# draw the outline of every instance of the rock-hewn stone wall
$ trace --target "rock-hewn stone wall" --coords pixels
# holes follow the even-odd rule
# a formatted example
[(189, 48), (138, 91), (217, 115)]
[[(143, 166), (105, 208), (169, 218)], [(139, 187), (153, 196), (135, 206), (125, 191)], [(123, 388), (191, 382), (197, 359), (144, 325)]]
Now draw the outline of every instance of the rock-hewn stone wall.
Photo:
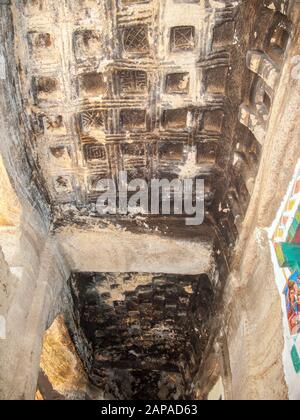
[[(230, 366), (231, 376), (226, 388), (227, 396), (234, 399), (287, 399), (288, 394), (284, 376), (282, 357), (284, 347), (281, 303), (275, 281), (266, 228), (270, 227), (276, 215), (291, 179), (300, 154), (299, 139), (300, 132), (298, 123), (299, 117), (300, 97), (299, 80), (292, 76), (295, 63), (293, 58), (299, 54), (299, 5), (290, 3), (289, 15), (274, 15), (277, 22), (284, 20), (285, 24), (280, 28), (286, 28), (287, 18), (292, 26), (289, 45), (281, 57), (276, 92), (272, 97), (272, 107), (264, 129), (262, 159), (249, 208), (241, 232), (240, 240), (237, 244), (233, 270), (227, 281), (224, 300), (223, 330), (227, 340), (227, 351), (221, 362)], [(278, 2), (271, 7), (272, 13), (282, 8)], [(216, 367), (217, 375), (213, 377), (216, 382), (221, 370)], [(211, 366), (219, 365), (216, 359), (211, 361)]]

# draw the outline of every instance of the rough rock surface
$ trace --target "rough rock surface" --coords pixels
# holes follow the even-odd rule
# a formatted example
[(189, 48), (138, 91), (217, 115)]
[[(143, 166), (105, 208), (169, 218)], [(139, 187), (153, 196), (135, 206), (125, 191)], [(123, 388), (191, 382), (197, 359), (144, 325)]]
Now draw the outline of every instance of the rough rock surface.
[[(38, 398), (102, 398), (102, 391), (112, 398), (139, 398), (155, 394), (159, 398), (206, 397), (222, 377), (226, 399), (274, 399), (287, 398), (282, 361), (283, 340), (280, 301), (276, 290), (265, 231), (273, 221), (299, 156), (299, 80), (293, 76), (293, 57), (299, 54), (299, 4), (292, 0), (206, 1), (190, 0), (81, 0), (17, 0), (0, 4), (0, 67), (1, 184), (0, 225), (0, 316), (5, 316), (7, 339), (0, 341), (0, 399), (33, 399), (36, 392), (44, 334), (46, 329)], [(100, 217), (95, 210), (99, 179), (116, 177), (125, 169), (130, 177), (204, 178), (206, 211), (204, 224), (198, 227), (185, 226), (184, 217), (138, 214)], [(198, 290), (190, 276), (209, 278), (215, 305), (213, 312), (204, 290)], [(204, 343), (194, 338), (197, 328), (205, 338)], [(171, 334), (175, 348), (165, 350)], [(167, 364), (157, 369), (158, 355)], [(132, 341), (137, 333), (141, 343), (135, 347)], [(156, 339), (157, 327), (167, 335)], [(127, 362), (136, 363), (136, 368), (129, 371)], [(180, 310), (187, 312), (184, 321), (180, 321)], [(85, 284), (78, 288), (79, 278), (85, 278)], [(67, 287), (71, 277), (73, 296)], [(114, 321), (122, 331), (117, 336)], [(111, 347), (116, 360), (109, 359)], [(203, 330), (209, 318), (208, 332)], [(141, 383), (150, 385), (141, 390)]]

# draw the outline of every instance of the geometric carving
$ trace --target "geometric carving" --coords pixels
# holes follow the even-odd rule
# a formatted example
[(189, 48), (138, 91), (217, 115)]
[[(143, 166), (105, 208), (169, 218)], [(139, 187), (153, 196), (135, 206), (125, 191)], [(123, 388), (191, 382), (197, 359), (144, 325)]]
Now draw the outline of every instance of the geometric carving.
[(100, 145), (94, 144), (87, 144), (86, 146), (85, 144), (83, 148), (84, 152), (84, 156), (86, 161), (97, 160), (106, 160), (106, 151), (105, 147)]
[(168, 143), (166, 144), (161, 144), (159, 150), (159, 155), (161, 160), (181, 161), (183, 158), (184, 145), (181, 143)]
[(133, 109), (126, 109), (121, 111), (120, 118), (121, 125), (123, 129), (128, 130), (145, 129), (146, 127), (146, 112), (145, 110)]
[(186, 109), (172, 109), (168, 110), (165, 110), (163, 114), (163, 125), (165, 129), (185, 129), (187, 126), (187, 122), (188, 110)]
[(166, 93), (171, 94), (188, 94), (189, 92), (189, 88), (190, 82), (189, 73), (175, 73), (171, 74), (168, 74), (166, 78)]
[[(37, 88), (52, 100), (57, 90), (62, 92), (60, 104), (50, 103), (48, 109), (30, 109), (30, 113), (36, 112), (41, 119), (36, 121), (37, 129), (44, 129), (37, 139), (36, 154), (42, 165), (48, 157), (49, 165), (45, 171), (45, 176), (63, 174), (56, 181), (56, 188), (62, 191), (78, 187), (75, 172), (81, 177), (80, 182), (82, 188), (86, 187), (88, 192), (90, 176), (105, 177), (118, 176), (118, 172), (124, 168), (130, 172), (136, 170), (140, 175), (144, 170), (146, 177), (160, 175), (162, 170), (173, 174), (177, 173), (177, 167), (187, 160), (195, 166), (203, 164), (204, 170), (200, 167), (199, 173), (210, 174), (210, 166), (216, 159), (217, 149), (201, 143), (213, 144), (222, 126), (223, 112), (218, 112), (224, 99), (216, 94), (230, 94), (232, 84), (228, 82), (228, 92), (225, 92), (226, 73), (229, 65), (226, 58), (230, 51), (214, 55), (210, 50), (212, 33), (214, 28), (214, 44), (224, 44), (224, 39), (232, 39), (233, 22), (220, 24), (221, 20), (236, 19), (231, 0), (222, 1), (177, 0), (165, 2), (145, 0), (82, 0), (61, 2), (56, 9), (54, 0), (24, 0), (25, 5), (34, 4), (36, 8), (34, 18), (26, 23), (29, 45), (39, 57), (24, 66), (24, 76), (23, 91), (27, 90), (26, 73), (37, 78)], [(177, 19), (180, 8), (185, 14), (184, 5), (187, 13), (191, 12), (200, 15)], [(214, 19), (206, 18), (207, 6), (210, 14), (216, 7), (217, 11)], [(84, 194), (75, 194), (83, 206), (87, 204)], [(238, 57), (237, 46), (232, 46), (232, 62)], [(163, 12), (169, 13), (174, 5), (174, 16), (162, 17)], [(187, 146), (194, 147), (194, 153), (189, 153)], [(186, 55), (193, 55), (192, 59), (183, 60)], [(205, 43), (206, 33), (210, 35)]]
[(147, 73), (143, 71), (129, 70), (124, 70), (119, 72), (120, 88), (121, 94), (135, 94), (146, 93), (147, 91)]
[(214, 111), (207, 111), (204, 113), (203, 124), (203, 128), (205, 131), (221, 133), (223, 125), (224, 113), (222, 110), (216, 110)]
[(148, 37), (148, 25), (136, 25), (123, 29), (123, 47), (125, 52), (132, 53), (141, 53), (143, 54), (149, 52), (150, 47)]
[(87, 73), (80, 76), (79, 78), (79, 82), (80, 94), (85, 97), (90, 96), (96, 96), (105, 94), (107, 91), (106, 83), (104, 82), (103, 73), (92, 72), (91, 73)]
[(172, 52), (181, 51), (189, 51), (194, 49), (195, 47), (195, 27), (191, 26), (181, 26), (179, 27), (175, 27), (171, 29), (171, 50)]
[(80, 116), (80, 120), (81, 130), (83, 134), (88, 135), (92, 135), (93, 132), (97, 133), (98, 132), (102, 133), (105, 129), (106, 123), (106, 112), (104, 111), (86, 111), (88, 112), (81, 113)]

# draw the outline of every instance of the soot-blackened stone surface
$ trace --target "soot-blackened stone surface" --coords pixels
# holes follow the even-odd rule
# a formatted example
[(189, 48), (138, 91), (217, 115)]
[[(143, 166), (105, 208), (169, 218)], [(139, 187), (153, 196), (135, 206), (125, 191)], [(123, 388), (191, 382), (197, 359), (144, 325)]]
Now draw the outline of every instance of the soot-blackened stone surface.
[[(19, 84), (23, 107), (22, 117), (27, 129), (26, 151), (36, 170), (32, 178), (39, 178), (52, 211), (54, 231), (67, 225), (85, 226), (106, 222), (135, 231), (136, 227), (129, 216), (124, 220), (100, 216), (96, 210), (96, 202), (99, 196), (99, 181), (106, 179), (118, 179), (121, 172), (126, 171), (129, 179), (140, 178), (148, 182), (153, 178), (205, 180), (206, 225), (219, 229), (216, 241), (219, 248), (232, 249), (248, 204), (260, 154), (260, 146), (249, 130), (238, 122), (239, 107), (251, 82), (251, 74), (246, 67), (245, 57), (255, 35), (257, 39), (255, 49), (263, 50), (262, 42), (253, 28), (256, 17), (264, 8), (264, 3), (259, 0), (248, 2), (241, 0), (207, 1), (175, 0), (160, 1), (90, 0), (57, 2), (53, 0), (25, 0), (12, 7), (15, 43), (14, 56), (19, 69)], [(153, 220), (141, 210), (133, 218), (138, 224), (142, 216), (145, 223), (144, 232)], [(158, 217), (157, 230), (162, 221), (168, 226), (160, 231), (164, 235), (173, 224), (174, 213), (166, 221)], [(189, 230), (178, 216), (177, 221), (179, 234), (184, 229), (189, 236)], [(269, 22), (262, 22), (261, 27), (265, 28)]]
[(209, 323), (213, 310), (214, 297), (210, 281), (206, 275), (191, 276), (137, 274), (74, 274), (70, 282), (74, 303), (78, 317), (77, 321), (93, 348), (93, 362), (89, 374), (91, 381), (105, 392), (106, 398), (119, 399), (176, 399), (192, 397), (191, 391), (186, 384), (191, 384), (193, 376), (197, 373), (209, 337)]

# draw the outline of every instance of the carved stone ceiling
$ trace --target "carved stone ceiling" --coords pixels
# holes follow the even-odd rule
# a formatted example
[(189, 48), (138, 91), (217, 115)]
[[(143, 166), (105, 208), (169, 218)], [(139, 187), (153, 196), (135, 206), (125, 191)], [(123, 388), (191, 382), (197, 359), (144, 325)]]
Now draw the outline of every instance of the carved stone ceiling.
[[(106, 398), (121, 399), (172, 399), (193, 398), (192, 380), (197, 372), (209, 339), (209, 322), (214, 312), (214, 296), (210, 280), (206, 275), (194, 276), (186, 276), (134, 273), (125, 274), (73, 274), (71, 284), (74, 308), (74, 316), (79, 327), (91, 346), (90, 362), (86, 366), (90, 379), (94, 385), (103, 390)], [(83, 347), (77, 344), (77, 349), (83, 360), (87, 361)]]
[[(28, 150), (42, 178), (57, 221), (74, 220), (82, 215), (88, 219), (95, 215), (95, 202), (99, 194), (96, 183), (102, 178), (117, 178), (120, 171), (127, 170), (130, 178), (177, 177), (205, 178), (207, 208), (211, 210), (210, 217), (221, 212), (219, 216), (227, 221), (218, 223), (228, 232), (232, 230), (230, 242), (234, 241), (234, 218), (228, 223), (228, 207), (236, 200), (237, 213), (242, 213), (247, 204), (248, 190), (240, 179), (232, 186), (231, 167), (238, 110), (241, 101), (239, 83), (241, 78), (240, 63), (244, 61), (242, 54), (237, 54), (237, 48), (242, 52), (243, 45), (237, 41), (237, 16), (241, 1), (189, 0), (68, 0), (61, 2), (46, 0), (23, 0), (13, 5), (16, 43), (16, 54), (19, 70), (26, 122), (33, 134), (28, 141)], [(228, 196), (231, 187), (236, 192)]]

